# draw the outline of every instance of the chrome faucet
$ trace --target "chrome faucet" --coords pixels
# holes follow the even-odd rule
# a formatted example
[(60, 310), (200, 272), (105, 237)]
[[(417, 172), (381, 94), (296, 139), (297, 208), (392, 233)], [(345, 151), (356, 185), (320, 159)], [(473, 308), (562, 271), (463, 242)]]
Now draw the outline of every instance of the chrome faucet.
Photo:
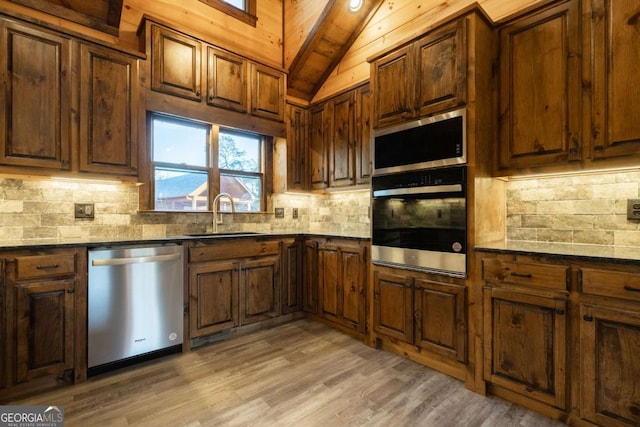
[(215, 196), (213, 203), (213, 220), (212, 227), (213, 233), (218, 233), (218, 224), (222, 223), (222, 218), (218, 218), (218, 212), (217, 208), (220, 197), (227, 197), (231, 204), (231, 212), (235, 214), (234, 202), (232, 198), (229, 193), (222, 192)]

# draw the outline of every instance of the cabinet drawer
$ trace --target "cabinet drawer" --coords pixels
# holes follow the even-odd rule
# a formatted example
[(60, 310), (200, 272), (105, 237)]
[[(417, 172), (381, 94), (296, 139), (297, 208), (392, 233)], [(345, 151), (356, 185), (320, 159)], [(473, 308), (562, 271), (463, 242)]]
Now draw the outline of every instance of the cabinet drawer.
[(513, 262), (490, 258), (486, 258), (482, 260), (483, 268), (483, 279), (488, 282), (531, 286), (564, 291), (568, 290), (569, 274), (569, 267), (565, 266), (517, 262)]
[(57, 276), (67, 274), (73, 274), (76, 270), (75, 266), (76, 262), (75, 254), (72, 253), (68, 254), (59, 254), (15, 257), (16, 267), (16, 278), (17, 280), (52, 276)]
[(581, 268), (581, 289), (583, 293), (592, 294), (601, 296), (622, 298), (627, 299), (640, 300), (640, 275), (627, 272)]
[(245, 258), (258, 256), (273, 255), (279, 254), (280, 241), (260, 242), (248, 242), (245, 240), (240, 240), (236, 241), (222, 241), (208, 245), (190, 247), (189, 252), (189, 262), (197, 262), (226, 259)]

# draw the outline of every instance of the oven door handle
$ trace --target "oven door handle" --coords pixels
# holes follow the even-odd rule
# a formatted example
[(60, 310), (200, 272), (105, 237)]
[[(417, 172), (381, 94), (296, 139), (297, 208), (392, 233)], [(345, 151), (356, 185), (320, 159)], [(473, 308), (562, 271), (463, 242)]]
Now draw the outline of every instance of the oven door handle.
[(111, 266), (133, 264), (141, 263), (160, 262), (165, 262), (180, 259), (182, 254), (177, 253), (175, 254), (159, 255), (145, 256), (125, 258), (116, 258), (102, 259), (92, 260), (92, 266)]
[(377, 190), (373, 191), (373, 197), (379, 197), (399, 195), (420, 194), (446, 193), (455, 192), (462, 192), (462, 184), (451, 184), (449, 185), (443, 185), (431, 186), (417, 187), (397, 189), (393, 189)]

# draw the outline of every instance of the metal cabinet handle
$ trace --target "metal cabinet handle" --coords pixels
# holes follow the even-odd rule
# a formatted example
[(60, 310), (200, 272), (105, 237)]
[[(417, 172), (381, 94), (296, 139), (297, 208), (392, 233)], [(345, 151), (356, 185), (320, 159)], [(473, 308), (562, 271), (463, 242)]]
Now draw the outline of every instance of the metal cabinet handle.
[(640, 292), (640, 288), (630, 287), (632, 286), (625, 285), (624, 288), (625, 290), (633, 292)]

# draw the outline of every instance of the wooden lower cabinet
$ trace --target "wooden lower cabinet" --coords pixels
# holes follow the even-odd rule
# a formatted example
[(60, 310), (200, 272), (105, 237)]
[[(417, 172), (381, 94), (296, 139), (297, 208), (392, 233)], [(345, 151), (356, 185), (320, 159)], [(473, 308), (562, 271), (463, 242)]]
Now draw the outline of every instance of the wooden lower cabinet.
[(373, 329), (375, 333), (412, 345), (419, 349), (435, 353), (457, 362), (466, 363), (467, 359), (466, 304), (466, 287), (460, 284), (444, 283), (425, 278), (422, 273), (396, 269), (391, 271), (374, 268), (373, 277), (374, 301), (374, 310)]
[(239, 281), (238, 264), (233, 262), (211, 262), (190, 267), (189, 286), (190, 314), (190, 337), (193, 338), (211, 334), (223, 330), (239, 326), (239, 307), (238, 303)]
[[(15, 395), (28, 391), (29, 387), (42, 388), (54, 387), (58, 381), (74, 382), (86, 379), (86, 251), (82, 249), (64, 249), (43, 251), (24, 251), (0, 254), (5, 268), (0, 280), (4, 315), (4, 329), (1, 336), (3, 352), (1, 365), (0, 388)], [(5, 395), (0, 389), (0, 399)]]
[(189, 260), (188, 272), (189, 278), (189, 338), (202, 337), (223, 331), (272, 319), (301, 310), (302, 304), (300, 281), (301, 244), (295, 239), (271, 240), (256, 240), (235, 239), (200, 241), (188, 246)]
[(561, 409), (567, 409), (566, 389), (567, 347), (567, 302), (564, 297), (542, 296), (520, 290), (516, 290), (486, 287), (484, 291), (484, 373), (486, 381)]
[(580, 310), (580, 357), (582, 373), (580, 377), (581, 412), (582, 417), (600, 426), (640, 426), (640, 366), (637, 361), (640, 350), (640, 307), (630, 307), (616, 308), (600, 305), (582, 304)]
[(239, 309), (240, 319), (240, 325), (244, 325), (268, 319), (280, 315), (280, 256), (268, 256), (255, 259), (250, 259), (239, 263), (240, 278), (239, 282), (240, 286), (240, 305)]
[(366, 300), (365, 295), (367, 271), (366, 250), (363, 245), (351, 242), (326, 240), (318, 243), (317, 257), (318, 275), (318, 313), (321, 317), (361, 333), (365, 333)]

